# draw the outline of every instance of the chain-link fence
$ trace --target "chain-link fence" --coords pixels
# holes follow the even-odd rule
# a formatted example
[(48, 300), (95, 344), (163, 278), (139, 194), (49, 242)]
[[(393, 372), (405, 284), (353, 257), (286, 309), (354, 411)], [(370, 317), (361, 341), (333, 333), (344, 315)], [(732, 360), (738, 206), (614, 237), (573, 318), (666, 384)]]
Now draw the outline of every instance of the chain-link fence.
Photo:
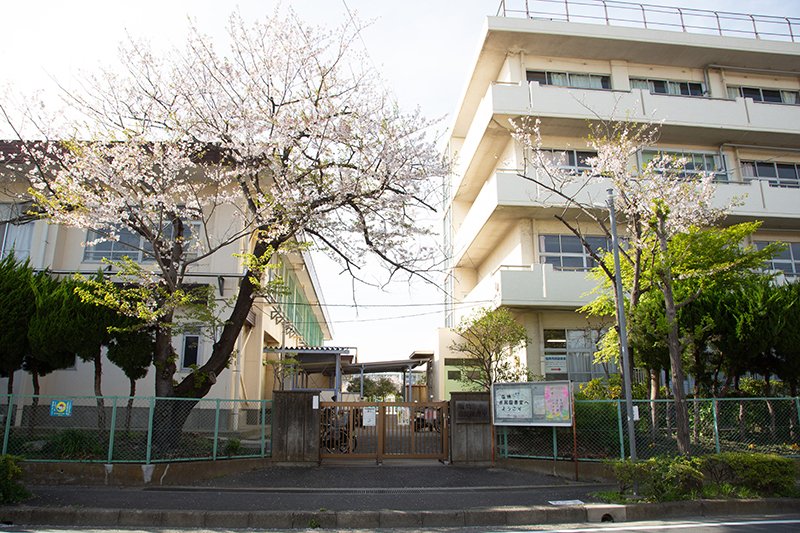
[[(800, 457), (800, 398), (726, 398), (722, 399), (688, 399), (687, 403), (692, 453), (696, 455), (733, 451), (748, 451), (777, 454), (788, 457)], [(595, 461), (627, 457), (630, 453), (624, 400), (576, 400), (575, 405), (575, 427), (500, 427), (496, 429), (498, 456), (505, 457), (549, 459), (576, 459), (584, 461)], [(642, 459), (660, 455), (677, 455), (678, 451), (675, 434), (675, 410), (673, 400), (633, 400), (638, 416), (635, 426), (637, 456)]]
[(63, 461), (117, 463), (147, 463), (189, 460), (214, 460), (232, 458), (266, 457), (271, 455), (272, 429), (272, 402), (268, 400), (190, 399), (182, 398), (0, 395), (0, 421), (3, 431), (2, 453), (21, 456), (30, 461)]

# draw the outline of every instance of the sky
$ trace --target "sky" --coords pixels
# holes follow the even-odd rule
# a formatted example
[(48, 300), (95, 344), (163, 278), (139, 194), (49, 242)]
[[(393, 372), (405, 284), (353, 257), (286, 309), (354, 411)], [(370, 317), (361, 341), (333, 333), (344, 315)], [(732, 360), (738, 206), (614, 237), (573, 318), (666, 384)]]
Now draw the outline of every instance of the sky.
[[(166, 50), (183, 42), (190, 17), (205, 34), (222, 35), (229, 14), (237, 8), (245, 19), (270, 16), (279, 2), (270, 0), (242, 0), (234, 3), (221, 0), (138, 0), (134, 2), (117, 2), (106, 0), (28, 0), (24, 2), (7, 2), (3, 7), (4, 28), (0, 35), (0, 88), (9, 85), (20, 91), (53, 90), (56, 83), (70, 85), (80, 71), (115, 63), (118, 45), (128, 36), (149, 39), (155, 47)], [(480, 32), (486, 16), (496, 14), (500, 0), (283, 0), (282, 7), (289, 7), (310, 23), (322, 25), (339, 24), (352, 14), (370, 23), (361, 36), (371, 62), (381, 72), (388, 89), (394, 93), (401, 107), (410, 110), (418, 106), (429, 118), (441, 118), (439, 131), (444, 138), (478, 49)], [(438, 288), (420, 281), (396, 283), (380, 289), (355, 285), (330, 261), (318, 256), (314, 259), (335, 337), (330, 345), (358, 347), (359, 360), (405, 359), (415, 350), (435, 350), (437, 342), (437, 329), (443, 325), (443, 295)], [(800, 0), (647, 0), (648, 4), (770, 15), (800, 17)], [(439, 227), (436, 214), (424, 222)], [(522, 0), (507, 0), (507, 5), (522, 4)]]

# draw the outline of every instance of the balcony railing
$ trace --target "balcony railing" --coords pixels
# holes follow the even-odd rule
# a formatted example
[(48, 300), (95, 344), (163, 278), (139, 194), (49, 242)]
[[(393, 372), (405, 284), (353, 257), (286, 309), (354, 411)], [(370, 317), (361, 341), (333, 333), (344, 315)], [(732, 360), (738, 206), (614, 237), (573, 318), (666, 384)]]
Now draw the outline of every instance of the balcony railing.
[(608, 0), (500, 0), (497, 16), (576, 22), (677, 31), (692, 33), (796, 42), (800, 41), (800, 18), (705, 10), (692, 8), (673, 7)]

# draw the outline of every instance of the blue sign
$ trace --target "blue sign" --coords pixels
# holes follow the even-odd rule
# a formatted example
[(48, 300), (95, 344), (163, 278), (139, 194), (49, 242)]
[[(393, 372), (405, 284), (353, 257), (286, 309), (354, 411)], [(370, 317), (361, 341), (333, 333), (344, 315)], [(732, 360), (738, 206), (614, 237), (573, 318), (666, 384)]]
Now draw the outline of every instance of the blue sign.
[(50, 408), (50, 416), (57, 417), (66, 417), (71, 416), (72, 408), (73, 405), (72, 400), (52, 400)]

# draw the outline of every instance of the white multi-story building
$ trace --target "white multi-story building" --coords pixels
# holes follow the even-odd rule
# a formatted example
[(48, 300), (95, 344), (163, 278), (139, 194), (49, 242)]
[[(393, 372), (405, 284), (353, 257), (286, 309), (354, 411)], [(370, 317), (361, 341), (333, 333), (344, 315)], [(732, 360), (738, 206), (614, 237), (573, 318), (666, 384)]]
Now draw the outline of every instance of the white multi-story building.
[[(592, 262), (575, 236), (553, 216), (564, 203), (518, 175), (523, 169), (523, 150), (512, 137), (509, 118), (539, 117), (545, 150), (566, 151), (565, 163), (579, 172), (590, 152), (586, 142), (589, 121), (621, 119), (662, 123), (658, 144), (638, 154), (640, 164), (658, 151), (680, 154), (689, 160), (688, 168), (716, 173), (719, 203), (736, 196), (743, 199), (726, 220), (730, 221), (763, 220), (755, 242), (781, 240), (790, 246), (772, 265), (790, 276), (800, 275), (800, 19), (727, 14), (687, 9), (650, 7), (618, 2), (568, 2), (502, 2), (497, 16), (486, 18), (477, 55), (450, 130), (449, 151), (456, 165), (447, 190), (445, 217), (446, 246), (450, 252), (448, 313), (436, 356), (436, 395), (445, 398), (458, 386), (458, 354), (451, 354), (452, 328), (477, 308), (506, 306), (526, 328), (531, 342), (520, 357), (535, 374), (581, 382), (603, 374), (606, 369), (591, 363), (597, 331), (605, 325), (591, 322), (574, 310), (589, 301), (594, 282), (586, 277)], [(606, 188), (599, 182), (583, 192), (603, 200)], [(608, 248), (602, 233), (585, 224), (581, 232), (598, 235), (596, 245)]]
[[(310, 257), (305, 251), (280, 255), (277, 268), (269, 272), (280, 276), (284, 284), (279, 294), (271, 299), (257, 298), (241, 331), (230, 366), (218, 379), (207, 397), (242, 400), (270, 399), (276, 386), (273, 368), (265, 360), (281, 357), (281, 349), (296, 347), (318, 347), (331, 338), (329, 322), (323, 303), (320, 285)], [(25, 188), (25, 184), (9, 182), (7, 173), (0, 170), (0, 257), (14, 253), (19, 260), (27, 260), (34, 270), (47, 270), (57, 275), (80, 273), (91, 275), (106, 267), (104, 260), (118, 261), (125, 255), (145, 265), (150, 261), (144, 252), (146, 248), (137, 235), (123, 230), (118, 240), (91, 244), (97, 237), (89, 231), (52, 224), (43, 219), (18, 225), (12, 222), (19, 214), (19, 206), (14, 203)], [(245, 268), (243, 256), (248, 250), (246, 237), (193, 265), (187, 283), (211, 285), (217, 301), (222, 302), (235, 296)], [(76, 359), (75, 367), (56, 371), (40, 378), (41, 395), (94, 395), (94, 364)], [(180, 381), (190, 372), (192, 366), (202, 366), (211, 355), (215, 332), (199, 325), (197, 329), (187, 328), (172, 341), (178, 357), (176, 379)], [(105, 396), (126, 396), (129, 392), (129, 380), (118, 367), (106, 360), (103, 364), (102, 389)], [(205, 229), (212, 235), (224, 233), (234, 218), (234, 206), (218, 206)], [(29, 374), (19, 369), (14, 378), (14, 394), (32, 395), (32, 384)], [(152, 396), (154, 381), (151, 368), (150, 374), (141, 380), (136, 394)], [(11, 160), (18, 149), (14, 142), (1, 142), (0, 151)], [(0, 379), (0, 390), (5, 393), (8, 379)], [(316, 380), (314, 386), (328, 387), (333, 385)], [(227, 310), (223, 304), (221, 314)]]

